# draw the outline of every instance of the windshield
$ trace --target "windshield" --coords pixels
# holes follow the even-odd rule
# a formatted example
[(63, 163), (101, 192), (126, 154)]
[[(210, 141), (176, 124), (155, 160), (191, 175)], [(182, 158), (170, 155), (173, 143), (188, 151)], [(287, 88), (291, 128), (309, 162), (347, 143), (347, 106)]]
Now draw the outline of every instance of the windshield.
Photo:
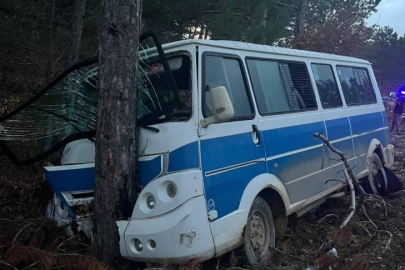
[[(166, 57), (178, 89), (173, 89), (167, 82), (167, 77), (162, 64), (160, 60), (155, 57), (149, 58), (145, 57), (140, 59), (140, 76), (138, 88), (138, 122), (143, 125), (172, 120), (185, 120), (189, 118), (191, 114), (191, 92), (190, 59), (187, 54), (181, 55), (170, 55)], [(175, 103), (175, 107), (171, 105)]]
[[(97, 59), (91, 59), (75, 66), (60, 76), (53, 82), (29, 101), (14, 111), (0, 119), (0, 150), (17, 165), (28, 165), (45, 158), (63, 147), (68, 143), (72, 141), (85, 138), (94, 141), (95, 136), (98, 93), (98, 64)], [(171, 85), (159, 56), (148, 57), (141, 54), (138, 72), (138, 83), (137, 87), (138, 93), (137, 105), (138, 124), (142, 126), (157, 122), (172, 121), (185, 121), (191, 116), (191, 99), (190, 58), (186, 55), (176, 53), (167, 58), (176, 86)], [(181, 90), (177, 90), (177, 84)]]

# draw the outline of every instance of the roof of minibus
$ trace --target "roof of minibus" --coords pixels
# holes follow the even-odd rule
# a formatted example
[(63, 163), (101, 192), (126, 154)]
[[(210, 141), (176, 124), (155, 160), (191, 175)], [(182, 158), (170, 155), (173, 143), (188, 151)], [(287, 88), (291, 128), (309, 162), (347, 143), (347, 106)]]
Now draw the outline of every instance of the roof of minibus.
[(372, 64), (368, 61), (352, 57), (336, 55), (324, 53), (309, 51), (293, 49), (263, 45), (234, 41), (212, 40), (192, 39), (188, 39), (190, 40), (185, 40), (168, 43), (163, 45), (163, 48), (166, 49), (192, 44), (197, 45), (201, 45), (231, 49), (241, 50), (246, 51), (266, 53), (282, 55), (295, 56), (310, 58), (331, 60), (364, 64)]

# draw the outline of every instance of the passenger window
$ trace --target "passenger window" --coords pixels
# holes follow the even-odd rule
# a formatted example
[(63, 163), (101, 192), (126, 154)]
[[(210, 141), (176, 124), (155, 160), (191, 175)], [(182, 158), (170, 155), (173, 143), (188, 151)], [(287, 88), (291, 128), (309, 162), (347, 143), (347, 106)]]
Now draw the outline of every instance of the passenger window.
[(318, 91), (322, 105), (322, 107), (326, 109), (331, 108), (342, 107), (342, 101), (337, 84), (331, 65), (321, 64), (312, 64), (312, 68)]
[(365, 104), (376, 103), (376, 96), (368, 73), (367, 69), (363, 68), (359, 68), (338, 66), (337, 69), (339, 76), (340, 81), (346, 102), (348, 106), (358, 105)]
[(266, 60), (256, 60), (250, 59), (247, 63), (252, 84), (259, 110), (261, 114), (269, 114), (285, 112), (314, 109), (318, 108), (307, 68), (304, 63), (286, 62), (281, 62)]
[(204, 117), (209, 117), (213, 115), (212, 112), (209, 90), (219, 86), (224, 86), (228, 91), (229, 95), (234, 107), (235, 114), (234, 119), (253, 119), (254, 113), (248, 94), (245, 81), (243, 75), (240, 61), (233, 58), (227, 58), (219, 56), (207, 56), (205, 59), (205, 85), (203, 111)]

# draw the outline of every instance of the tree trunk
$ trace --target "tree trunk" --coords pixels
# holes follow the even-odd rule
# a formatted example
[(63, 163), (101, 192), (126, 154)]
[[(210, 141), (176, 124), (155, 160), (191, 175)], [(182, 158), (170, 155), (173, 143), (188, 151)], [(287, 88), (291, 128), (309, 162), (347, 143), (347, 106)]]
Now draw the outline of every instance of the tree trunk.
[(308, 5), (308, 0), (300, 0), (299, 6), (297, 10), (297, 13), (295, 26), (294, 33), (294, 37), (297, 38), (302, 34), (302, 29), (305, 22), (305, 18), (306, 12)]
[(100, 69), (100, 95), (98, 104), (96, 142), (96, 164), (95, 209), (94, 227), (95, 231), (94, 245), (98, 258), (103, 262), (108, 263), (119, 254), (119, 236), (116, 221), (126, 217), (132, 210), (135, 202), (136, 168), (136, 90), (137, 81), (139, 37), (141, 13), (141, 0), (106, 0), (101, 20), (100, 35), (100, 53), (99, 57)]
[(52, 67), (53, 57), (53, 47), (54, 43), (53, 36), (53, 24), (55, 9), (55, 0), (50, 0), (51, 4), (49, 18), (49, 46), (48, 51), (49, 49), (48, 55), (46, 73), (46, 84), (48, 84), (53, 76), (51, 67)]
[(86, 0), (74, 0), (73, 16), (72, 23), (71, 28), (72, 26), (71, 32), (69, 48), (66, 59), (65, 64), (65, 70), (78, 62), (80, 54), (83, 28), (86, 5)]

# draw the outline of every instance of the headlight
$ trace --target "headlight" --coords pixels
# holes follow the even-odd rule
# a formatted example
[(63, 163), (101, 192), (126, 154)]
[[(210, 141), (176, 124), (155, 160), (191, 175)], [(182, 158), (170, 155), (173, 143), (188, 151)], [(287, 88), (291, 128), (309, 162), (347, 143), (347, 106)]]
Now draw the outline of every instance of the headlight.
[(139, 252), (141, 252), (143, 250), (143, 246), (142, 242), (138, 239), (135, 239), (134, 243), (135, 249)]
[(156, 203), (155, 198), (151, 195), (147, 198), (146, 202), (147, 206), (149, 209), (153, 209), (155, 207)]
[(169, 197), (174, 197), (176, 194), (177, 193), (177, 189), (175, 185), (171, 183), (167, 186), (167, 193)]

